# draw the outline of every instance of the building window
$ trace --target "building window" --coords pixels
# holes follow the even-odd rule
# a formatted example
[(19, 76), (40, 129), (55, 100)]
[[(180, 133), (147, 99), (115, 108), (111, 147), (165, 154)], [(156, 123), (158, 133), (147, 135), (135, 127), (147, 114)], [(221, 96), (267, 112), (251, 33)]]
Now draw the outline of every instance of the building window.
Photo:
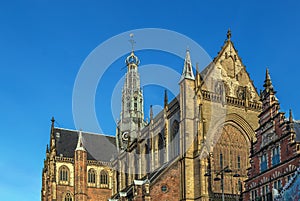
[(72, 195), (69, 193), (68, 192), (65, 196), (64, 201), (72, 201), (73, 199), (72, 200)]
[(59, 181), (62, 183), (67, 183), (69, 180), (69, 171), (68, 167), (64, 166), (62, 166), (59, 171)]
[(174, 120), (171, 126), (171, 130), (170, 143), (171, 144), (170, 159), (174, 158), (178, 156), (180, 152), (180, 144), (179, 131), (178, 133), (179, 129), (179, 122), (176, 120)]
[(272, 166), (274, 166), (280, 163), (280, 150), (278, 145), (277, 147), (276, 147), (272, 149)]
[(164, 138), (162, 134), (160, 132), (158, 135), (158, 141), (159, 157), (159, 161), (160, 165), (163, 165), (164, 161), (164, 150), (165, 152), (164, 147)]
[(237, 168), (240, 169), (241, 167), (241, 159), (239, 155), (237, 158)]
[(134, 97), (134, 110), (137, 110), (137, 97)]
[(223, 169), (223, 155), (224, 154), (220, 153), (220, 169)]
[(169, 190), (168, 189), (167, 185), (162, 185), (161, 187), (161, 191), (164, 193), (165, 193)]
[(242, 183), (239, 179), (238, 184), (238, 190), (241, 194), (242, 190)]
[(262, 172), (266, 170), (267, 170), (268, 166), (267, 168), (267, 155), (265, 152), (261, 157), (260, 165), (260, 169), (261, 171)]
[(89, 169), (88, 174), (88, 183), (92, 183), (95, 184), (96, 182), (96, 173), (94, 169)]
[(280, 191), (282, 187), (281, 184), (281, 180), (278, 180), (274, 182), (273, 188), (274, 188)]
[(257, 200), (258, 197), (257, 190), (252, 190), (251, 193), (251, 201), (253, 201)]
[(108, 173), (104, 170), (103, 169), (100, 173), (100, 184), (102, 188), (108, 188)]
[(263, 201), (267, 201), (268, 200), (269, 186), (267, 185), (265, 186), (263, 186), (261, 190), (261, 200)]

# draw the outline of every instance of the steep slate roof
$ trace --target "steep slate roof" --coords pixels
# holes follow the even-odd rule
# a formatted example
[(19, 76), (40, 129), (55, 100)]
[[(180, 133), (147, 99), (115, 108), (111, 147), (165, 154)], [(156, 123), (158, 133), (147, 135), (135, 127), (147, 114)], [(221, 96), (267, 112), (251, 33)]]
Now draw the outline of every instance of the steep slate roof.
[[(100, 134), (95, 134), (84, 132), (82, 132), (83, 144), (87, 152), (87, 160), (95, 160), (99, 161), (108, 162), (112, 159), (113, 156), (117, 154), (116, 146), (115, 137), (111, 136), (107, 136)], [(76, 148), (78, 140), (79, 132), (75, 130), (70, 130), (59, 128), (54, 128), (53, 132), (55, 137), (56, 145), (57, 156), (61, 156), (65, 157), (74, 158), (74, 152)]]

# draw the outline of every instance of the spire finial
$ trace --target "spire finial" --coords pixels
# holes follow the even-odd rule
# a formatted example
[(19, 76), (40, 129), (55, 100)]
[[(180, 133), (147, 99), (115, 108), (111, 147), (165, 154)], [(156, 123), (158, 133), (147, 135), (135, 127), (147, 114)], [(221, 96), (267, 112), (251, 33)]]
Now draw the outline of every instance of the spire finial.
[(134, 65), (138, 66), (140, 62), (137, 56), (135, 56), (134, 51), (134, 46), (136, 42), (135, 41), (133, 38), (134, 34), (132, 33), (130, 34), (130, 38), (129, 42), (131, 43), (132, 49), (131, 54), (127, 57), (125, 61), (127, 66), (129, 66), (129, 64), (136, 64)]
[(227, 38), (229, 42), (231, 39), (231, 32), (230, 27), (227, 32)]
[(53, 116), (51, 119), (52, 124), (51, 122), (51, 126), (53, 129), (55, 121), (54, 117)]
[(180, 82), (185, 79), (195, 80), (195, 79), (192, 68), (192, 64), (190, 54), (190, 52), (187, 48), (186, 53), (184, 64), (183, 71), (181, 77)]
[(131, 43), (132, 48), (132, 52), (134, 52), (134, 47), (135, 43), (136, 43), (134, 39), (133, 40), (134, 34), (132, 33), (130, 33), (130, 38), (129, 42)]
[(264, 83), (264, 85), (262, 86), (266, 87), (264, 88), (268, 90), (273, 89), (272, 83), (269, 72), (268, 67), (266, 70), (266, 77)]
[(289, 112), (289, 122), (292, 123), (293, 121), (292, 109), (290, 109)]

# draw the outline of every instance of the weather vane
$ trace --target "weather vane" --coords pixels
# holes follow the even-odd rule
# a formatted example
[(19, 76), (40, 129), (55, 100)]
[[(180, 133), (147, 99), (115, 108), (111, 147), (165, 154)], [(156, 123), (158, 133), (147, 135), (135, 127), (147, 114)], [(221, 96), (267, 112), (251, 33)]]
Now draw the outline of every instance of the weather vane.
[(130, 33), (130, 38), (129, 42), (131, 43), (132, 47), (132, 53), (134, 50), (134, 46), (136, 42), (135, 42), (133, 38), (134, 34), (132, 33)]

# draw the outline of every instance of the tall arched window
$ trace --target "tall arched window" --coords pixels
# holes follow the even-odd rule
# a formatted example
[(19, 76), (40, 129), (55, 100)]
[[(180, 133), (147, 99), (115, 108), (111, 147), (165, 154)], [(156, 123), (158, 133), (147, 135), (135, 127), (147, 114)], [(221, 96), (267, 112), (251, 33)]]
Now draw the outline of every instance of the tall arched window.
[(70, 193), (66, 193), (64, 200), (65, 201), (72, 201), (73, 199), (72, 200), (72, 195)]
[(102, 188), (108, 188), (108, 175), (107, 171), (103, 170), (100, 172), (100, 184)]
[(59, 181), (62, 183), (68, 183), (69, 179), (69, 171), (68, 167), (64, 166), (62, 166), (61, 168), (60, 166), (59, 173)]
[(160, 132), (158, 135), (158, 142), (159, 158), (159, 162), (161, 166), (164, 162), (164, 151), (165, 153), (164, 148), (164, 138), (162, 134)]
[(170, 142), (171, 146), (170, 155), (170, 159), (174, 158), (178, 156), (180, 152), (180, 144), (179, 131), (178, 133), (179, 129), (179, 122), (176, 120), (174, 120), (171, 126), (171, 131)]
[[(244, 182), (247, 178), (247, 168), (250, 166), (248, 158), (250, 151), (250, 142), (248, 138), (246, 133), (244, 133), (242, 129), (236, 125), (231, 123), (227, 123), (217, 128), (215, 135), (217, 139), (217, 142), (214, 147), (212, 155), (214, 159), (211, 164), (211, 168), (216, 172), (220, 171), (226, 167), (233, 171), (233, 174), (239, 173), (240, 177), (235, 177), (231, 174), (223, 174), (224, 189), (224, 193), (232, 194), (236, 194), (240, 193), (238, 183), (238, 181)], [(212, 180), (212, 186), (215, 193), (222, 193), (221, 181)], [(212, 178), (216, 177), (215, 172), (212, 174)]]
[(92, 183), (95, 184), (96, 182), (96, 173), (94, 169), (92, 167), (90, 170), (89, 168), (88, 175), (88, 183)]
[(149, 143), (150, 145), (149, 139), (146, 145), (145, 143), (145, 159), (146, 167), (145, 167), (146, 169), (146, 173), (149, 173), (150, 169), (150, 150)]

